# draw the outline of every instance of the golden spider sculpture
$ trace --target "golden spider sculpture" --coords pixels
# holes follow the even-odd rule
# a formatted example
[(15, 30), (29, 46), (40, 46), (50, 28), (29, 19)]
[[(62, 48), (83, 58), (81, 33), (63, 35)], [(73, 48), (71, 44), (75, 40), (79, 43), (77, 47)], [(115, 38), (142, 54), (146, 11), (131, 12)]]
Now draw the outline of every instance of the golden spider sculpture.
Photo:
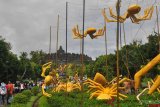
[(57, 75), (56, 70), (52, 69), (52, 71), (48, 73), (50, 74), (46, 76), (45, 74), (46, 70), (50, 68), (52, 63), (53, 62), (49, 62), (45, 64), (42, 66), (42, 71), (41, 76), (45, 78), (44, 81), (43, 85), (42, 86), (42, 93), (44, 96), (51, 97), (51, 94), (50, 94), (46, 92), (45, 93), (45, 89), (44, 91), (45, 87), (51, 85), (51, 84), (56, 85), (58, 83), (58, 79)]
[[(140, 99), (140, 97), (145, 91), (149, 90), (148, 93), (149, 94), (153, 93), (156, 89), (159, 93), (160, 95), (160, 86), (159, 88), (160, 84), (160, 75), (158, 75), (156, 79), (154, 80), (156, 81), (151, 80), (151, 81), (152, 82), (148, 81), (148, 87), (142, 90), (143, 91), (139, 93), (136, 97), (137, 99), (140, 103), (141, 105), (142, 103)], [(150, 85), (153, 84), (152, 86)]]
[[(146, 65), (141, 69), (134, 75), (135, 85), (135, 89), (137, 92), (139, 88), (141, 83), (141, 78), (151, 70), (149, 69), (151, 69), (160, 62), (160, 54), (157, 55), (157, 56), (153, 58), (150, 62), (149, 61), (147, 65)], [(141, 104), (141, 102), (139, 98), (141, 95), (143, 93), (147, 90), (149, 90), (147, 94), (150, 95), (155, 91), (158, 90), (159, 93), (160, 91), (159, 92), (160, 82), (160, 76), (159, 74), (155, 80), (155, 81), (156, 82), (152, 81), (153, 85), (151, 87), (149, 84), (149, 87), (145, 89), (139, 94), (137, 96), (137, 101), (138, 99)]]
[[(149, 7), (144, 10), (144, 14), (145, 15), (141, 16), (138, 14), (141, 10), (141, 6), (140, 6), (137, 4), (133, 4), (129, 6), (127, 10), (124, 14), (125, 15), (119, 16), (119, 22), (122, 23), (128, 18), (130, 18), (132, 22), (132, 23), (136, 23), (137, 24), (141, 21), (146, 20), (150, 20), (152, 16), (154, 9), (154, 7), (153, 6)], [(112, 8), (109, 8), (110, 16), (115, 19), (111, 20), (107, 17), (105, 13), (105, 9), (102, 10), (102, 14), (104, 17), (107, 23), (108, 22), (117, 22), (117, 16), (114, 12), (113, 14)]]
[[(94, 97), (96, 97), (97, 100), (109, 100), (113, 98), (113, 97), (117, 97), (117, 83), (112, 83), (113, 81), (105, 84), (107, 85), (103, 86), (101, 83), (101, 82), (104, 84), (105, 80), (101, 80), (103, 81), (99, 82), (99, 83), (93, 80), (89, 79), (87, 79), (84, 84), (89, 84), (89, 86), (87, 87), (91, 88), (87, 91), (90, 92), (92, 92), (90, 96), (90, 100), (91, 99)], [(124, 78), (122, 80), (121, 78), (119, 82), (120, 84), (123, 83), (125, 81), (130, 81), (130, 79)], [(122, 99), (128, 97), (120, 93), (119, 94), (119, 99), (122, 100), (124, 100)], [(119, 91), (120, 90), (124, 89), (124, 87), (119, 87)], [(115, 79), (118, 79), (116, 78), (112, 79), (115, 81)], [(99, 80), (102, 78), (97, 79)], [(104, 79), (104, 76), (103, 77)]]
[(105, 31), (106, 27), (100, 29), (99, 28), (97, 32), (96, 28), (91, 28), (93, 27), (88, 28), (84, 33), (84, 35), (81, 33), (80, 32), (78, 26), (78, 25), (72, 29), (72, 33), (74, 34), (72, 34), (74, 39), (82, 39), (82, 38), (87, 36), (88, 35), (92, 38), (90, 39), (94, 39), (100, 37), (98, 36), (103, 36)]
[(64, 83), (61, 82), (57, 87), (55, 87), (53, 91), (56, 92), (64, 91), (68, 92), (72, 92), (73, 90), (77, 89), (81, 91), (81, 87), (80, 83), (74, 83), (70, 82)]

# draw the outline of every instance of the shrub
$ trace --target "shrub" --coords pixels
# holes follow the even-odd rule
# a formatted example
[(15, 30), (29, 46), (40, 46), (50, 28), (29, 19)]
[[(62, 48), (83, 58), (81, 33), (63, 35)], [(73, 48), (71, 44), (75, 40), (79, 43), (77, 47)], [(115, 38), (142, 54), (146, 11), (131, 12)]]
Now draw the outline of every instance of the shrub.
[[(73, 92), (69, 93), (63, 92), (59, 92), (61, 93), (52, 93), (52, 96), (48, 98), (47, 97), (47, 101), (50, 106), (51, 107), (77, 107), (81, 105), (82, 101), (82, 93), (80, 92)], [(89, 99), (89, 95), (85, 93), (83, 97), (83, 106), (86, 107), (106, 107), (106, 103), (103, 102), (105, 101), (100, 101), (93, 99), (91, 100)]]
[(8, 107), (26, 107), (26, 104), (22, 104), (14, 103), (16, 104), (10, 104), (12, 105)]
[(33, 93), (29, 90), (26, 90), (22, 91), (22, 94), (26, 95), (29, 101), (30, 97), (31, 99), (32, 94)]
[(12, 103), (18, 103), (23, 104), (27, 103), (28, 100), (27, 96), (21, 93), (19, 93), (15, 95), (13, 99)]
[(38, 86), (34, 86), (31, 90), (32, 93), (36, 96), (39, 92), (39, 87)]

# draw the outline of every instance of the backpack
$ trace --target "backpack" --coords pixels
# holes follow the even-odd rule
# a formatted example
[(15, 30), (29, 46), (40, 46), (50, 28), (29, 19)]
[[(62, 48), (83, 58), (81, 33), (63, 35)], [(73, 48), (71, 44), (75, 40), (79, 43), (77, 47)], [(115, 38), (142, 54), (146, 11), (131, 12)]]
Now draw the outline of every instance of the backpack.
[(7, 92), (6, 87), (5, 86), (1, 86), (1, 95), (5, 95)]

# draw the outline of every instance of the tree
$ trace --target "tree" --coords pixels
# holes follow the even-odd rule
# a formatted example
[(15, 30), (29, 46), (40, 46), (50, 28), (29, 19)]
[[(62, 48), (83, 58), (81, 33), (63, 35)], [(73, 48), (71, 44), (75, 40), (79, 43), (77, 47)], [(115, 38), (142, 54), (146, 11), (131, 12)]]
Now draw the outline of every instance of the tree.
[(15, 81), (16, 79), (16, 75), (18, 70), (19, 62), (17, 56), (10, 51), (11, 50), (11, 46), (10, 43), (6, 42), (4, 38), (3, 39), (1, 35), (0, 37), (0, 69), (1, 73), (0, 78), (1, 81), (8, 82), (8, 80), (10, 80)]
[(45, 54), (42, 50), (40, 51), (31, 51), (30, 53), (31, 59), (29, 59), (33, 62), (38, 63), (36, 64), (41, 64), (45, 63), (46, 59), (45, 60), (46, 52)]
[(25, 52), (21, 52), (21, 55), (19, 56), (20, 60), (19, 72), (19, 76), (20, 78), (18, 79), (22, 80), (24, 78), (32, 78), (33, 76), (33, 74), (31, 66), (30, 61), (28, 57), (28, 54)]

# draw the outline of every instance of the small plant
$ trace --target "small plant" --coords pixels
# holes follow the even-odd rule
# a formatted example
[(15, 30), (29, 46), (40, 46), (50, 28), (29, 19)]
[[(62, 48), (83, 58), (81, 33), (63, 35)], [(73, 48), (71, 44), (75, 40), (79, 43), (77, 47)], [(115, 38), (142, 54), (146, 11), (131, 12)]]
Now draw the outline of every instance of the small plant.
[(18, 104), (17, 103), (23, 104), (27, 103), (28, 99), (27, 96), (21, 93), (19, 93), (15, 95), (13, 99), (12, 104), (16, 104), (14, 103)]
[[(81, 105), (82, 103), (82, 93), (80, 92), (73, 92), (69, 93), (62, 92), (58, 93), (52, 93), (52, 97), (47, 98), (47, 101), (50, 106), (51, 107), (77, 107)], [(105, 107), (107, 106), (105, 102), (104, 104), (104, 101), (99, 101), (94, 99), (90, 100), (89, 98), (89, 94), (83, 93), (84, 94), (83, 97), (83, 106), (86, 107)]]
[(32, 94), (33, 93), (29, 90), (26, 90), (22, 91), (22, 94), (26, 95), (29, 101), (30, 97), (31, 99)]
[(39, 87), (38, 86), (34, 86), (31, 90), (32, 93), (36, 96), (39, 92)]

